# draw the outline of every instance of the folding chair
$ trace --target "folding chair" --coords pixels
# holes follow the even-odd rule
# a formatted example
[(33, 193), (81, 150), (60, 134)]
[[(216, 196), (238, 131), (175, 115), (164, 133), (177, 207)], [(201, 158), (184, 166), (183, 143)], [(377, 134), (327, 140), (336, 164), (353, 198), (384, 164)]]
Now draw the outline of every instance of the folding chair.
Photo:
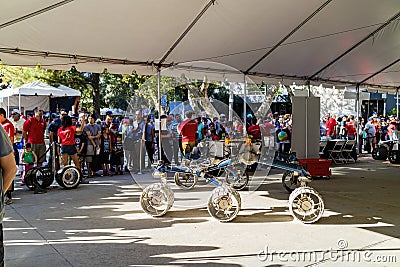
[(346, 142), (346, 140), (337, 140), (332, 150), (329, 151), (329, 157), (333, 160), (335, 164), (342, 163), (343, 163), (342, 157), (343, 159), (342, 150)]
[(319, 151), (319, 157), (321, 158), (325, 158), (326, 150), (325, 152), (328, 142), (329, 141), (322, 141), (320, 142)]
[(348, 140), (345, 144), (342, 149), (342, 156), (346, 163), (351, 161), (356, 162), (356, 161), (351, 155), (356, 144), (356, 140)]

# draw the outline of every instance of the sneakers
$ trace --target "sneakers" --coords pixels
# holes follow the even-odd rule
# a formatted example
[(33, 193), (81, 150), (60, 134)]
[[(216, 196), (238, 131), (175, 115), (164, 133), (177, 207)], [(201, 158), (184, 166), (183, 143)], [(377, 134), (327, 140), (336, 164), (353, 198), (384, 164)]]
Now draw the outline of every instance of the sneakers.
[(6, 205), (9, 205), (13, 203), (12, 199), (8, 198), (7, 198), (5, 202)]
[(25, 186), (25, 183), (21, 183), (20, 186)]

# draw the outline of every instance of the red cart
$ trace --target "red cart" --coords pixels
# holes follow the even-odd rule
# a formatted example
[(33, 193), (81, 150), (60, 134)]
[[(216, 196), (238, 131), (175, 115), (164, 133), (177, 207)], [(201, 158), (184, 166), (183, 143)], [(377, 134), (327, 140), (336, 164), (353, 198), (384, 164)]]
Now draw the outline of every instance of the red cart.
[(300, 164), (302, 164), (304, 168), (305, 169), (309, 172), (312, 177), (325, 177), (326, 179), (330, 179), (331, 175), (330, 165), (332, 161), (332, 160), (317, 158), (311, 158), (307, 159), (299, 159)]

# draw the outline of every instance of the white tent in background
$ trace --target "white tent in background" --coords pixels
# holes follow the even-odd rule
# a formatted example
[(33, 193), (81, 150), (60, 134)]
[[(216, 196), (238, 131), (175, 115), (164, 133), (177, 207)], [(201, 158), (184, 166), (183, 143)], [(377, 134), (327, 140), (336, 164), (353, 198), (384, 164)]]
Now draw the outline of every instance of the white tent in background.
[(61, 85), (57, 87), (54, 87), (39, 81), (36, 81), (31, 83), (25, 84), (20, 87), (16, 88), (11, 88), (0, 91), (0, 96), (3, 100), (3, 102), (0, 102), (0, 106), (9, 111), (15, 108), (21, 109), (22, 106), (25, 111), (33, 110), (34, 107), (39, 106), (45, 110), (49, 110), (50, 106), (50, 98), (77, 96), (81, 95), (80, 91)]

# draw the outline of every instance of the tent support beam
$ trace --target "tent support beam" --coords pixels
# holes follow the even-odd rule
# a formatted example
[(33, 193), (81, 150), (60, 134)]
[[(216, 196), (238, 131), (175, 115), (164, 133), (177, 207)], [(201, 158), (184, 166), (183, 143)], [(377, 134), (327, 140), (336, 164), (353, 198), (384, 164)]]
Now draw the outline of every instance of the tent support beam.
[(288, 34), (282, 39), (273, 47), (265, 54), (252, 65), (244, 72), (246, 74), (252, 70), (254, 68), (262, 61), (267, 57), (274, 51), (283, 43), (288, 39), (303, 26), (309, 21), (317, 14), (326, 6), (333, 0), (328, 0), (316, 10), (298, 25)]
[(158, 64), (163, 64), (164, 62), (167, 58), (189, 32), (194, 26), (201, 18), (206, 12), (209, 8), (210, 6), (214, 5), (215, 1), (216, 0), (210, 0), (207, 4), (195, 18), (189, 25), (185, 30), (174, 43), (162, 58), (159, 62)]
[(400, 17), (400, 11), (399, 11), (392, 17), (379, 27), (361, 40), (336, 58), (325, 66), (319, 70), (308, 78), (313, 79), (319, 74), (331, 66), (345, 56), (370, 38), (396, 20)]
[[(77, 55), (62, 53), (50, 52), (12, 48), (0, 48), (0, 53), (13, 54), (35, 57), (56, 58), (70, 59), (71, 63), (65, 63), (48, 65), (42, 64), (41, 66), (45, 68), (49, 66), (66, 65), (70, 65), (71, 67), (80, 63), (95, 62), (102, 63), (106, 63), (118, 65), (142, 66), (159, 69), (164, 68), (175, 67), (179, 69), (190, 68), (186, 66), (175, 65), (174, 63), (155, 64), (154, 62), (144, 61), (134, 61), (125, 59), (121, 59), (97, 57), (82, 55)], [(306, 76), (302, 76), (279, 74), (255, 72), (250, 72), (245, 75), (251, 76), (255, 76), (268, 78), (285, 79), (290, 79), (307, 81), (307, 80), (324, 83), (337, 84), (348, 86), (352, 85), (354, 86), (358, 84), (358, 82), (342, 80), (326, 79), (318, 77), (310, 78)], [(206, 68), (191, 66), (190, 69), (195, 70), (202, 70), (212, 72), (238, 74), (246, 72), (242, 70), (233, 70)], [(395, 90), (399, 85), (394, 86), (364, 83), (365, 86), (374, 87), (378, 87), (382, 89), (390, 89)], [(28, 66), (35, 67), (36, 65), (23, 65), (19, 64), (16, 66)], [(3, 63), (3, 64), (13, 66), (12, 64), (7, 64)]]
[(2, 29), (12, 25), (23, 21), (39, 15), (47, 12), (57, 8), (74, 1), (75, 0), (65, 0), (41, 9), (39, 10), (20, 17), (7, 22), (0, 25), (0, 29)]
[(392, 66), (396, 64), (400, 61), (400, 58), (398, 58), (398, 59), (394, 61), (388, 65), (384, 67), (376, 72), (367, 77), (358, 83), (360, 85), (377, 75), (381, 73)]

